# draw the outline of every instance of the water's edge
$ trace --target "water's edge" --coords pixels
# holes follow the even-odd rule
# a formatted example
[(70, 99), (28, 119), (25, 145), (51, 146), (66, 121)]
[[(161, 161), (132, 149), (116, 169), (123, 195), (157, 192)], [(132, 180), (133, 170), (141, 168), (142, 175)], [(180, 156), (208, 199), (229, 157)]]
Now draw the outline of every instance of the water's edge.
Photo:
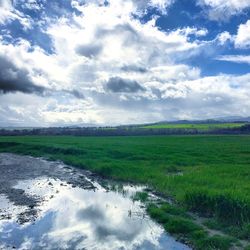
[[(0, 248), (35, 249), (121, 249), (174, 249), (178, 250), (191, 248), (179, 242), (165, 232), (163, 228), (152, 220), (146, 213), (144, 203), (130, 199), (136, 192), (142, 191), (145, 187), (126, 184), (122, 186), (117, 183), (108, 181), (88, 171), (65, 165), (58, 161), (54, 162), (39, 158), (4, 153), (0, 155)], [(158, 198), (152, 195), (153, 198)]]

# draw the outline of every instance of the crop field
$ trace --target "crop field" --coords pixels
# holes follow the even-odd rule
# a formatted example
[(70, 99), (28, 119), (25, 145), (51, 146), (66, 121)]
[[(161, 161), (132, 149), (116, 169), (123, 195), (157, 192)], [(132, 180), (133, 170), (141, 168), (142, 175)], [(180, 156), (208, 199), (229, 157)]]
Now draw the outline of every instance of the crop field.
[(233, 128), (237, 128), (241, 127), (246, 124), (244, 123), (205, 123), (197, 124), (185, 123), (177, 124), (165, 123), (167, 124), (162, 124), (146, 125), (141, 127), (141, 128), (148, 129), (190, 129), (205, 130), (224, 129)]
[[(182, 219), (178, 209), (185, 211), (190, 211), (205, 219), (204, 225), (211, 229), (216, 229), (237, 240), (250, 241), (250, 136), (158, 136), (136, 137), (80, 137), (60, 136), (56, 137), (46, 136), (26, 136), (22, 137), (0, 137), (0, 152), (9, 152), (47, 157), (52, 160), (59, 159), (68, 164), (87, 169), (106, 177), (118, 180), (145, 184), (157, 192), (167, 197), (171, 197), (174, 201), (176, 208), (171, 210), (175, 216), (175, 223), (162, 214), (166, 212), (166, 205), (159, 207), (149, 206), (149, 212), (156, 220), (165, 225), (168, 231), (178, 232), (174, 225), (179, 225), (182, 230), (185, 223), (193, 230), (194, 234), (186, 236), (198, 246), (197, 237), (203, 238), (201, 229), (189, 224), (187, 217)], [(212, 249), (226, 249), (231, 240), (223, 240), (216, 238), (211, 238)], [(221, 244), (219, 248), (213, 248), (213, 244)]]

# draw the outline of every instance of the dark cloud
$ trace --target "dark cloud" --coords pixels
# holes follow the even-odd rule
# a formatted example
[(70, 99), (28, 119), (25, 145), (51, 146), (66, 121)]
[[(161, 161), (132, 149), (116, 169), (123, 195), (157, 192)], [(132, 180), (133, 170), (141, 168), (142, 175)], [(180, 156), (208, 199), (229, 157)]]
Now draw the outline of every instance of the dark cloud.
[(98, 44), (89, 44), (87, 45), (81, 45), (76, 48), (76, 53), (78, 53), (80, 55), (90, 58), (98, 56), (102, 51), (102, 45)]
[(111, 77), (106, 84), (107, 89), (111, 91), (117, 93), (117, 92), (134, 93), (140, 91), (144, 91), (144, 89), (137, 81), (128, 79), (124, 79), (119, 77)]
[(39, 86), (33, 83), (29, 76), (29, 72), (25, 69), (19, 68), (13, 64), (10, 60), (2, 56), (0, 56), (0, 94), (4, 94), (14, 92), (19, 92), (31, 94), (32, 93), (43, 96), (52, 95), (56, 92), (61, 92), (67, 93), (74, 96), (74, 97), (79, 99), (83, 99), (85, 98), (83, 94), (79, 91), (75, 89), (71, 90), (62, 89), (60, 90), (54, 90)]
[(85, 98), (83, 94), (77, 90), (73, 89), (75, 90), (65, 91), (72, 95), (78, 99), (84, 99)]
[(41, 95), (45, 93), (46, 89), (43, 87), (35, 85), (30, 78), (27, 70), (19, 68), (12, 63), (11, 61), (6, 58), (2, 56), (0, 56), (0, 93), (18, 92), (39, 94)]
[(148, 70), (144, 67), (136, 65), (126, 65), (122, 66), (121, 70), (125, 71), (126, 72), (133, 72), (146, 73)]

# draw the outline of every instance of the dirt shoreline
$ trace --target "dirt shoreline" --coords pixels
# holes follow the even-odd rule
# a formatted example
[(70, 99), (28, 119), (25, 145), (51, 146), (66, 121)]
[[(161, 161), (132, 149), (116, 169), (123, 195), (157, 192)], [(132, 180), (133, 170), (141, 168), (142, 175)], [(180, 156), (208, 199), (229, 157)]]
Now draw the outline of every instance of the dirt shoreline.
[[(7, 198), (6, 199), (15, 206), (24, 206), (28, 208), (22, 213), (18, 214), (17, 222), (21, 224), (35, 220), (38, 214), (38, 207), (43, 200), (41, 198), (34, 195), (27, 195), (22, 189), (12, 188), (20, 181), (35, 179), (40, 177), (53, 178), (65, 182), (73, 187), (79, 187), (85, 189), (95, 189), (95, 185), (88, 179), (93, 177), (92, 173), (88, 171), (79, 169), (76, 170), (74, 167), (68, 166), (60, 162), (48, 162), (41, 158), (36, 158), (34, 162), (34, 157), (17, 155), (9, 153), (1, 153), (0, 156), (0, 195)], [(0, 207), (0, 219), (11, 219), (11, 211), (2, 211)], [(47, 185), (53, 185), (50, 181)]]

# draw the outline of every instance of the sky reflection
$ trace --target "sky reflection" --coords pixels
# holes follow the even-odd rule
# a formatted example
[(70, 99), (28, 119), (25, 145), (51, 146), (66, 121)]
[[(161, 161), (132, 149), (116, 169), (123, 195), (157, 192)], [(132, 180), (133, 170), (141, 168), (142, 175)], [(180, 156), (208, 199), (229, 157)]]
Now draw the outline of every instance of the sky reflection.
[[(0, 247), (9, 248), (14, 246), (19, 249), (100, 249), (104, 250), (131, 249), (143, 249), (147, 250), (152, 249), (173, 249), (180, 250), (189, 248), (177, 242), (171, 237), (165, 233), (161, 227), (155, 223), (145, 214), (145, 210), (140, 202), (133, 202), (130, 198), (133, 192), (137, 190), (136, 188), (127, 188), (126, 194), (113, 191), (108, 192), (99, 186), (96, 190), (85, 190), (79, 187), (74, 188), (70, 185), (57, 179), (47, 178), (43, 177), (37, 179), (20, 181), (14, 188), (23, 189), (27, 195), (38, 196), (43, 200), (39, 208), (38, 218), (33, 222), (29, 222), (21, 225), (16, 222), (15, 218), (0, 220)], [(13, 204), (11, 209), (15, 207)]]

